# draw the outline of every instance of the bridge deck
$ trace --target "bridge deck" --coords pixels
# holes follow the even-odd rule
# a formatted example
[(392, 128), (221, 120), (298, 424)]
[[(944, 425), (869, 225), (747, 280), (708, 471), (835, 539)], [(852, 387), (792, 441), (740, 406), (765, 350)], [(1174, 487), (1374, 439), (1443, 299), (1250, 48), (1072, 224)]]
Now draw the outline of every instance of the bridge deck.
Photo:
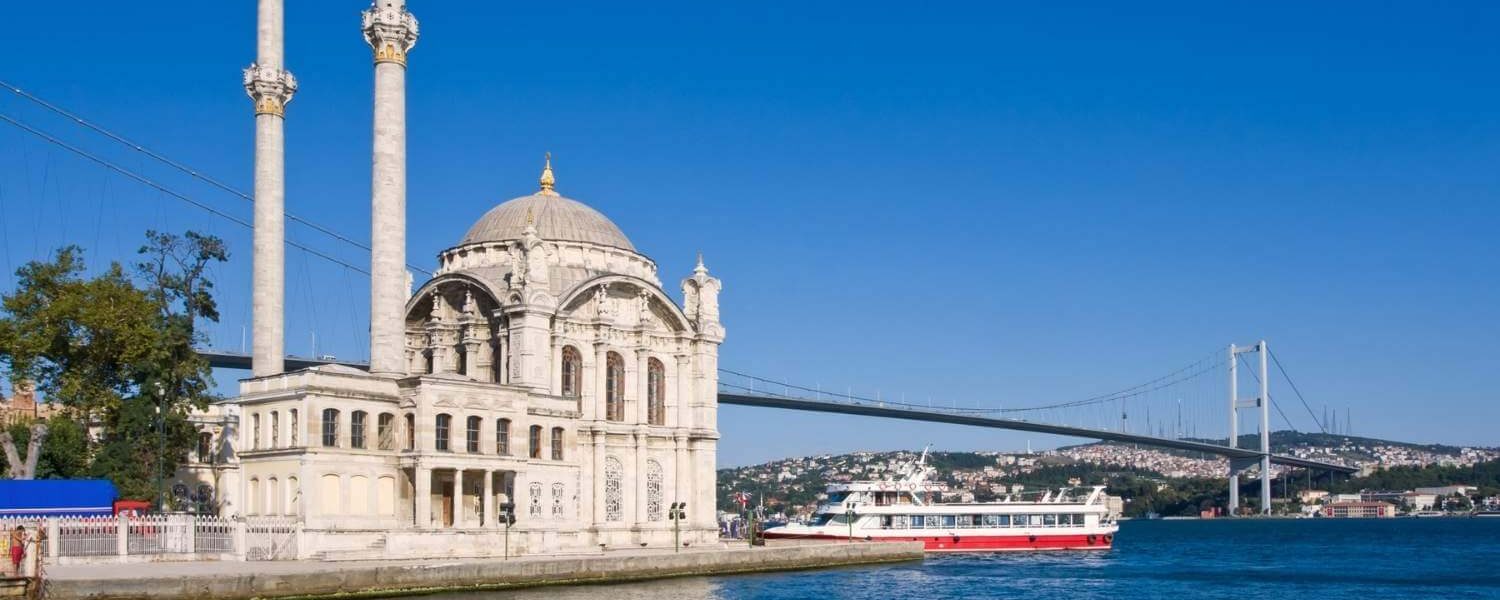
[[(821, 401), (773, 396), (721, 392), (718, 396), (719, 403), (726, 404), (901, 419), (1033, 432), (1130, 443), (1211, 454), (1236, 459), (1258, 459), (1262, 454), (1256, 449), (1236, 448), (1201, 442), (1156, 437), (1102, 430), (998, 418), (868, 404)], [(241, 353), (210, 351), (200, 351), (200, 355), (208, 359), (213, 367), (249, 370), (252, 357)], [(1272, 454), (1271, 463), (1345, 473), (1354, 473), (1356, 469), (1342, 465)], [(287, 356), (284, 368), (294, 370), (325, 364), (337, 364), (367, 370), (368, 364), (357, 362)]]
[[(1235, 448), (1202, 442), (1157, 437), (1094, 429), (999, 418), (887, 406), (865, 403), (849, 403), (721, 392), (717, 397), (721, 404), (774, 408), (912, 420), (1034, 432), (1130, 443), (1212, 454), (1229, 458), (1258, 459), (1263, 455), (1257, 450), (1248, 448)], [(1358, 470), (1347, 466), (1282, 455), (1270, 454), (1271, 462), (1284, 465), (1348, 473)]]

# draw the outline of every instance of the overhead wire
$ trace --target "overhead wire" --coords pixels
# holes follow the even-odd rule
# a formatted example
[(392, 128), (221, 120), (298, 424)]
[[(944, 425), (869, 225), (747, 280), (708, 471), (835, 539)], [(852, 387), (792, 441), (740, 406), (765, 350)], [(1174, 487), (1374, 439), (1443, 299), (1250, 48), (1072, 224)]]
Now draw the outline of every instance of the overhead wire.
[[(64, 109), (19, 88), (1, 79), (0, 86), (23, 98), (35, 103), (86, 128), (94, 131), (172, 168), (219, 189), (253, 203), (253, 197), (214, 178), (206, 175), (193, 168), (178, 162)], [(367, 252), (373, 251), (369, 245), (356, 240), (289, 212), (283, 212), (286, 218), (340, 241), (357, 247)], [(431, 275), (430, 271), (408, 264), (407, 268), (425, 275)]]
[(1288, 383), (1314, 422), (1324, 434), (1328, 433), (1324, 425), (1318, 418), (1305, 399), (1297, 386), (1282, 365), (1275, 353), (1267, 351), (1269, 355), (1281, 373), (1283, 377)]
[[(68, 143), (18, 120), (5, 113), (0, 113), (0, 119), (12, 125), (113, 171), (170, 196), (210, 213), (236, 223), (253, 231), (253, 224), (180, 193), (135, 172)], [(368, 271), (295, 241), (287, 239), (285, 244), (332, 262), (360, 272), (368, 276)]]

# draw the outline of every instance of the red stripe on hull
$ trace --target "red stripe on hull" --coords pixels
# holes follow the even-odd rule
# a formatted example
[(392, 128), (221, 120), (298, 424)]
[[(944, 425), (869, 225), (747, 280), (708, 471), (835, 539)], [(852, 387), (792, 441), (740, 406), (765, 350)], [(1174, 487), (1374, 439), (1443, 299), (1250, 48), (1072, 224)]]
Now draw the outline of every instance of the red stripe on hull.
[[(922, 542), (927, 552), (973, 552), (1051, 550), (1106, 550), (1112, 547), (1112, 535), (1079, 535), (1018, 536), (916, 536), (912, 537), (886, 536), (857, 539), (857, 541), (892, 542)], [(764, 536), (769, 539), (811, 539), (848, 540), (848, 536), (818, 535), (781, 535), (769, 532)]]

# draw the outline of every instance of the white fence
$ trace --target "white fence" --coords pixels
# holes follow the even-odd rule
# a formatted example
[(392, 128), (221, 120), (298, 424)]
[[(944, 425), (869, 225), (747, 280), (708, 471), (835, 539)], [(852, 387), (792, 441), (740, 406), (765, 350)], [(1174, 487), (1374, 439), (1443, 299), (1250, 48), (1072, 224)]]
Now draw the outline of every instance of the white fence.
[(45, 530), (46, 538), (43, 548), (48, 558), (88, 562), (95, 559), (129, 560), (133, 557), (149, 560), (153, 557), (170, 560), (290, 560), (298, 557), (298, 539), (301, 534), (301, 527), (291, 518), (265, 517), (235, 520), (209, 516), (179, 515), (147, 515), (108, 517), (0, 518), (0, 531), (9, 532), (22, 525), (30, 532)]

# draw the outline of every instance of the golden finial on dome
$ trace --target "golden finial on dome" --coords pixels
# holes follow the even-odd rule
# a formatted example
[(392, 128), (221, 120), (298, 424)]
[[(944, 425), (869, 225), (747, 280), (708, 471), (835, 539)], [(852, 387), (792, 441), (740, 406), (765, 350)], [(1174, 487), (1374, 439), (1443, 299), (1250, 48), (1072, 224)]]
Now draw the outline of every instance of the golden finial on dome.
[(550, 152), (547, 152), (545, 165), (539, 180), (540, 186), (540, 194), (545, 195), (554, 196), (559, 195), (554, 191), (555, 183), (555, 178), (550, 163)]

